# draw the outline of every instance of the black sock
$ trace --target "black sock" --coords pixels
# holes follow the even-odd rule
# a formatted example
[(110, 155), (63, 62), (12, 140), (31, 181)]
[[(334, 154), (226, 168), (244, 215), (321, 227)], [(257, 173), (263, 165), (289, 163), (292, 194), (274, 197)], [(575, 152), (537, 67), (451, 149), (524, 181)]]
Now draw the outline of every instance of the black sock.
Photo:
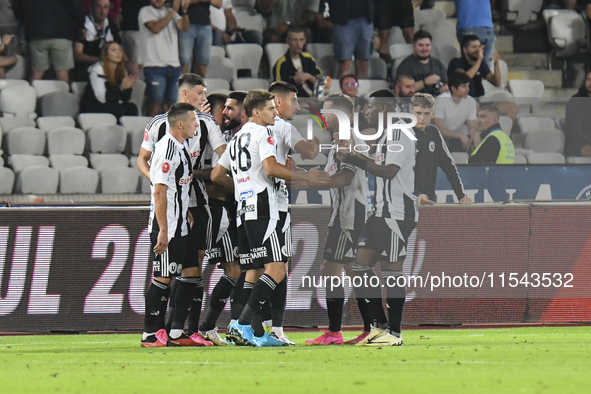
[(331, 289), (332, 288), (326, 287), (327, 297), (327, 309), (329, 320), (329, 325), (328, 329), (333, 332), (337, 332), (341, 330), (342, 326), (342, 321), (344, 301), (344, 288), (342, 285)]
[(272, 312), (272, 327), (282, 327), (284, 318), (286, 304), (287, 294), (287, 275), (281, 282), (277, 283), (275, 290), (271, 293), (270, 297)]
[[(373, 323), (375, 322), (377, 327), (382, 328), (387, 328), (388, 320), (386, 317), (383, 306), (381, 286), (374, 287), (369, 284), (376, 281), (371, 281), (372, 276), (377, 276), (372, 268), (358, 265), (354, 263), (353, 268), (355, 275), (361, 277), (363, 283), (368, 283), (368, 285), (369, 286), (360, 287), (356, 288), (357, 297), (365, 299), (364, 301), (368, 301), (366, 306), (367, 308), (367, 312), (368, 320)], [(365, 318), (364, 320), (364, 326), (365, 324)]]
[(171, 330), (183, 330), (189, 313), (189, 309), (192, 304), (192, 300), (198, 277), (181, 277), (178, 286), (176, 293), (176, 298)]
[(197, 281), (195, 289), (193, 294), (192, 301), (189, 313), (188, 322), (189, 335), (199, 330), (199, 324), (202, 307), (203, 293), (204, 295), (203, 281), (202, 277), (196, 277)]
[[(174, 312), (174, 303), (176, 299), (176, 293), (180, 277), (175, 277), (171, 282), (169, 289), (168, 311), (166, 315), (166, 305), (164, 305), (164, 312), (166, 316), (166, 329), (169, 333), (172, 325), (172, 320)], [(164, 319), (164, 314), (163, 317)]]
[(169, 286), (154, 279), (153, 279), (146, 293), (145, 300), (144, 332), (149, 333), (154, 333), (163, 328), (164, 328), (164, 320), (161, 312), (162, 308), (162, 297), (165, 297)]
[(212, 292), (208, 308), (205, 314), (205, 317), (203, 322), (199, 328), (199, 331), (203, 332), (211, 330), (216, 326), (217, 321), (225, 306), (228, 298), (232, 292), (236, 284), (236, 280), (224, 274), (214, 288)]
[(243, 295), (245, 279), (245, 273), (244, 271), (236, 283), (236, 284), (232, 292), (230, 297), (231, 317), (229, 317), (233, 320), (238, 320), (244, 308), (245, 301)]
[(262, 305), (265, 303), (271, 293), (275, 288), (277, 284), (268, 274), (263, 274), (255, 284), (253, 288), (252, 293), (239, 319), (239, 324), (243, 325), (247, 325), (251, 324), (254, 314), (260, 310)]
[[(253, 329), (254, 333), (256, 337), (260, 337), (264, 336), (265, 330), (264, 332), (264, 328), (262, 324), (263, 320), (262, 312), (260, 309), (252, 318), (251, 326)], [(267, 304), (270, 301), (266, 301)]]
[[(396, 285), (392, 287), (388, 286), (386, 291), (387, 297), (390, 333), (400, 337), (401, 331), (401, 325), (404, 305), (405, 303), (406, 291), (406, 287), (400, 287)], [(383, 271), (383, 277), (387, 284), (397, 284), (397, 278), (401, 276), (401, 272), (397, 271)], [(389, 282), (387, 277), (391, 277)]]
[(363, 320), (363, 330), (367, 332), (368, 331), (370, 331), (372, 321), (371, 316), (370, 308), (369, 307), (369, 300), (365, 298), (356, 298), (357, 303), (361, 316)]
[(260, 313), (261, 315), (262, 321), (265, 321), (272, 320), (272, 310), (270, 301), (271, 297), (271, 295), (261, 307)]

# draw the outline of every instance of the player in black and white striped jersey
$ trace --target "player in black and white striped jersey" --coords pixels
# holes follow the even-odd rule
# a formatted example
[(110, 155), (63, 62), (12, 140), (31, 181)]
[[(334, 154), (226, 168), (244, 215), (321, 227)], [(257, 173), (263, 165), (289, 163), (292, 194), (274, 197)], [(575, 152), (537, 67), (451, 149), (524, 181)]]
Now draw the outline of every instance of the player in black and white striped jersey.
[[(190, 306), (189, 321), (189, 335), (198, 331), (203, 295), (203, 283), (201, 275), (202, 262), (205, 255), (207, 233), (210, 214), (207, 195), (203, 180), (196, 176), (193, 181), (193, 191), (191, 195), (190, 212), (196, 224), (189, 233), (189, 241), (181, 275), (173, 284), (171, 291), (169, 317), (173, 315), (177, 297), (189, 298), (193, 300)], [(203, 153), (208, 145), (221, 156), (225, 149), (225, 141), (219, 128), (212, 116), (201, 111), (209, 111), (209, 105), (206, 99), (207, 84), (199, 75), (189, 73), (181, 76), (177, 84), (180, 102), (191, 103), (202, 110), (196, 114), (198, 126), (194, 136), (186, 142), (195, 173), (197, 176), (205, 160)], [(149, 179), (149, 173), (151, 156), (154, 145), (168, 132), (169, 126), (165, 113), (153, 118), (147, 126), (138, 158), (138, 170)], [(197, 345), (211, 345), (210, 341), (204, 341), (200, 335), (193, 337), (200, 341)], [(169, 318), (168, 327), (172, 323)]]
[[(167, 302), (167, 290), (172, 276), (180, 274), (185, 256), (191, 219), (188, 212), (190, 187), (193, 176), (191, 160), (185, 141), (193, 136), (197, 126), (195, 107), (189, 104), (182, 103), (173, 105), (168, 114), (168, 119), (172, 127), (155, 145), (150, 169), (151, 189), (152, 193), (149, 226), (150, 238), (154, 253), (153, 264), (154, 277), (146, 294), (144, 329), (141, 343), (142, 347), (160, 347), (167, 346), (169, 339), (165, 329), (164, 318)], [(188, 308), (188, 304), (186, 310), (177, 308), (173, 317), (173, 331), (182, 331)], [(179, 336), (177, 340), (193, 342), (191, 338), (184, 338)]]

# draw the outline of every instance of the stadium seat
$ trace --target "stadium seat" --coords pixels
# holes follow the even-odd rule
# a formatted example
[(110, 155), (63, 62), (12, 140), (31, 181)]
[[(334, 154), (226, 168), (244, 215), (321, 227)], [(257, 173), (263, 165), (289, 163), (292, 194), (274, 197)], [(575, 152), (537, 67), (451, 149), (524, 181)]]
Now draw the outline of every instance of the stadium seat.
[(323, 75), (332, 76), (336, 77), (338, 72), (337, 61), (334, 54), (334, 49), (332, 44), (316, 43), (310, 43), (306, 45), (306, 51), (311, 54), (316, 61), (317, 65), (323, 71)]
[(63, 127), (75, 127), (75, 121), (72, 117), (66, 116), (49, 116), (47, 117), (41, 117), (37, 118), (37, 124), (38, 128), (46, 132), (47, 133), (52, 130)]
[(499, 62), (499, 66), (501, 73), (501, 86), (497, 87), (492, 84), (485, 79), (482, 80), (483, 86), (487, 95), (491, 92), (496, 91), (502, 91), (506, 88), (507, 84), (508, 76), (508, 65), (504, 60), (500, 59)]
[(552, 66), (552, 58), (553, 54), (557, 58), (566, 60), (575, 56), (579, 50), (586, 47), (586, 36), (587, 30), (585, 22), (585, 17), (573, 10), (544, 10), (543, 15), (547, 24), (549, 41), (553, 49), (548, 55), (548, 64), (550, 69)]
[(235, 72), (234, 67), (234, 63), (228, 58), (215, 57), (211, 57), (210, 63), (207, 68), (207, 74), (208, 90), (209, 88), (209, 83), (210, 79), (221, 79), (225, 80), (229, 83), (231, 83), (234, 77)]
[(7, 150), (9, 155), (18, 154), (23, 154), (40, 155), (44, 154), (45, 148), (46, 136), (44, 131), (31, 127), (20, 127), (9, 132), (6, 137), (6, 144)]
[(106, 194), (123, 194), (136, 193), (137, 191), (139, 179), (137, 170), (130, 168), (119, 168), (105, 171), (100, 174), (101, 182), (101, 193)]
[(138, 114), (142, 115), (142, 110), (145, 93), (146, 87), (146, 83), (141, 80), (137, 80), (135, 84), (132, 89), (132, 93), (130, 101), (131, 103), (135, 104), (138, 110)]
[(140, 175), (140, 192), (146, 194), (152, 193), (151, 192), (151, 186), (150, 182), (147, 178), (142, 175)]
[(515, 154), (514, 163), (515, 164), (527, 164), (527, 160), (526, 156), (519, 154)]
[(439, 9), (426, 9), (424, 10), (418, 9), (414, 11), (415, 24), (421, 27), (428, 24), (432, 23), (436, 23), (442, 21), (446, 19), (446, 14), (443, 10)]
[(7, 195), (12, 193), (15, 179), (14, 173), (10, 168), (0, 167), (0, 195)]
[(5, 88), (0, 91), (0, 109), (2, 112), (4, 117), (10, 116), (30, 118), (35, 119), (37, 115), (35, 112), (37, 98), (35, 89), (33, 87), (26, 85), (13, 85)]
[(71, 90), (71, 92), (75, 94), (79, 99), (81, 99), (85, 91), (87, 84), (87, 82), (72, 82), (70, 86)]
[(331, 94), (338, 93), (342, 93), (340, 86), (340, 80), (333, 77), (330, 88), (326, 91), (325, 92), (326, 95)]
[(564, 131), (565, 125), (565, 118), (566, 117), (562, 116), (555, 119), (556, 123), (556, 127), (561, 130)]
[(34, 80), (31, 84), (35, 90), (38, 98), (41, 98), (47, 94), (54, 92), (70, 92), (70, 87), (67, 82), (62, 81), (58, 80)]
[(538, 130), (556, 128), (554, 118), (548, 117), (522, 116), (517, 119), (517, 122), (521, 130), (522, 134), (526, 134), (538, 131)]
[(147, 116), (122, 116), (119, 121), (121, 125), (125, 128), (128, 133), (131, 133), (137, 130), (145, 131), (146, 127), (152, 118)]
[(312, 55), (316, 59), (321, 58), (326, 56), (330, 56), (334, 57), (334, 48), (333, 44), (319, 43), (308, 43), (306, 46), (306, 51)]
[(385, 80), (387, 77), (387, 65), (385, 61), (380, 58), (373, 58), (368, 60), (368, 79), (378, 79)]
[(208, 92), (209, 94), (218, 92), (221, 90), (229, 90), (230, 86), (229, 82), (224, 79), (218, 79), (208, 78), (206, 82), (207, 82), (207, 86)]
[(0, 117), (0, 128), (3, 134), (6, 134), (13, 130), (17, 128), (24, 127), (35, 127), (36, 125), (35, 120), (31, 118), (13, 117)]
[(440, 20), (442, 21), (432, 22), (422, 26), (422, 29), (429, 32), (433, 36), (432, 43), (434, 47), (446, 45), (453, 46), (457, 45), (456, 30), (456, 26), (451, 22), (447, 20)]
[[(526, 135), (524, 143), (524, 148), (533, 150), (536, 153), (562, 153), (564, 148), (565, 139), (563, 131), (553, 128), (541, 129)], [(528, 155), (528, 162), (530, 162)]]
[(469, 158), (469, 154), (465, 152), (451, 152), (451, 155), (455, 163), (459, 165), (466, 164)]
[(544, 93), (544, 85), (542, 81), (538, 80), (509, 80), (508, 83), (509, 91), (516, 97), (515, 102), (521, 105), (526, 105), (531, 106), (532, 113), (537, 113)]
[(96, 126), (113, 125), (117, 125), (117, 120), (115, 116), (111, 114), (105, 113), (83, 113), (78, 116), (78, 123), (81, 129), (87, 132), (92, 128)]
[(506, 116), (500, 116), (499, 121), (501, 128), (506, 135), (507, 133), (507, 136), (510, 136), (513, 125), (513, 121), (510, 117)]
[(0, 169), (2, 166), (3, 168), (5, 163), (4, 160), (1, 155), (2, 154), (4, 153), (0, 152)]
[(16, 177), (15, 191), (24, 194), (54, 194), (57, 192), (59, 183), (59, 172), (55, 169), (49, 167), (39, 166), (31, 166), (22, 170)]
[(47, 157), (39, 155), (17, 154), (8, 156), (8, 163), (15, 173), (15, 174), (19, 173), (24, 169), (33, 166), (38, 166), (49, 167), (49, 161)]
[(252, 8), (254, 9), (256, 2), (256, 0), (232, 0), (232, 5), (235, 7), (241, 7)]
[(250, 77), (257, 78), (261, 59), (263, 54), (263, 48), (256, 44), (230, 44), (226, 46), (227, 54), (234, 64), (234, 76), (233, 80), (237, 79), (239, 70), (248, 69), (251, 73)]
[(85, 156), (70, 154), (57, 154), (49, 156), (49, 162), (51, 167), (56, 169), (61, 172), (62, 171), (70, 168), (81, 167), (88, 167), (88, 160)]
[(388, 50), (390, 57), (394, 60), (394, 64), (392, 68), (392, 78), (394, 79), (396, 76), (396, 71), (401, 62), (407, 57), (413, 53), (413, 45), (404, 43), (405, 44), (394, 44), (389, 46)]
[(584, 157), (572, 156), (567, 158), (566, 159), (566, 163), (573, 164), (591, 164), (591, 157)]
[(224, 58), (226, 56), (226, 52), (224, 47), (222, 46), (213, 45), (211, 48), (210, 55), (210, 57), (220, 57)]
[(22, 79), (0, 79), (0, 90), (1, 90), (9, 86), (20, 85), (29, 85), (29, 84), (26, 80)]
[(455, 46), (451, 45), (438, 45), (433, 47), (434, 52), (433, 56), (438, 59), (447, 67), (452, 59), (460, 56), (460, 52)]
[(272, 72), (274, 66), (277, 62), (287, 51), (289, 47), (287, 43), (270, 43), (265, 45), (265, 51), (268, 60), (270, 73)]
[(127, 168), (129, 164), (129, 160), (126, 155), (118, 154), (101, 154), (91, 153), (90, 156), (90, 166), (99, 172), (107, 171), (112, 169), (121, 168)]
[(40, 101), (40, 111), (43, 116), (68, 116), (74, 118), (79, 114), (79, 99), (74, 93), (59, 91), (45, 94)]
[(268, 80), (264, 79), (256, 78), (240, 78), (233, 81), (233, 86), (234, 90), (242, 90), (249, 91), (255, 89), (260, 89), (267, 90), (270, 84)]
[(510, 22), (515, 26), (522, 26), (537, 20), (538, 14), (541, 10), (543, 5), (543, 0), (503, 0), (503, 10), (505, 10), (505, 19)]
[(253, 10), (252, 11), (243, 9), (233, 9), (233, 13), (236, 19), (237, 24), (243, 28), (247, 30), (252, 30), (260, 32), (261, 34), (265, 31), (266, 27), (265, 21), (262, 15)]
[(63, 194), (94, 194), (97, 190), (99, 180), (99, 176), (98, 172), (90, 168), (78, 167), (72, 167), (60, 171), (60, 177), (59, 192)]
[(527, 156), (527, 160), (529, 164), (565, 164), (565, 157), (560, 153), (551, 152), (549, 153), (533, 153)]
[(86, 134), (80, 129), (72, 127), (64, 127), (62, 128), (54, 129), (47, 134), (48, 148), (48, 155), (65, 154), (83, 155), (86, 142)]
[(144, 134), (145, 130), (141, 129), (137, 129), (127, 134), (130, 142), (130, 153), (135, 156), (131, 158), (136, 158), (140, 151), (141, 145), (144, 140)]
[(18, 59), (16, 64), (10, 69), (6, 73), (6, 78), (11, 79), (19, 79), (23, 80), (27, 78), (27, 59), (21, 55), (17, 54)]
[(88, 139), (89, 151), (95, 153), (120, 153), (124, 151), (127, 139), (126, 132), (122, 126), (114, 125), (107, 125), (105, 126), (100, 126), (94, 127), (88, 131)]
[(389, 89), (389, 85), (387, 81), (383, 80), (363, 79), (359, 81), (358, 95), (361, 97), (367, 97), (375, 91), (382, 89)]

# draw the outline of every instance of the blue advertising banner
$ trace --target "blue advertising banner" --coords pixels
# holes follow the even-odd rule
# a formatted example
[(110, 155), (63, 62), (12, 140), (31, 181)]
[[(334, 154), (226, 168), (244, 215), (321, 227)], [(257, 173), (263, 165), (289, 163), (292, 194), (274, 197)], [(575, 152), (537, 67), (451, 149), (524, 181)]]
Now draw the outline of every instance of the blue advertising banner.
[[(591, 200), (591, 165), (513, 165), (509, 166), (457, 166), (466, 194), (476, 202), (496, 202), (510, 200)], [(443, 171), (439, 168), (436, 186), (436, 203), (449, 203), (457, 200)]]

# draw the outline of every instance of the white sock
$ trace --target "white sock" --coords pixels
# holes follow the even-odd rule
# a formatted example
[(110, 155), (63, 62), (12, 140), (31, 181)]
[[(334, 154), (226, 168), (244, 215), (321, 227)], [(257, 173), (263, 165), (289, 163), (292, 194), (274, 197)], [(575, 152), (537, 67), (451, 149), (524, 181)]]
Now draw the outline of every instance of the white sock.
[(272, 320), (266, 320), (262, 322), (262, 324), (264, 328), (272, 326)]
[(146, 340), (149, 336), (155, 335), (155, 333), (148, 333), (144, 332), (142, 336), (142, 341)]
[(279, 337), (285, 336), (284, 335), (283, 328), (281, 327), (272, 327), (272, 331)]
[(184, 332), (184, 330), (182, 329), (171, 329), (170, 334), (170, 338), (174, 339), (178, 339)]

